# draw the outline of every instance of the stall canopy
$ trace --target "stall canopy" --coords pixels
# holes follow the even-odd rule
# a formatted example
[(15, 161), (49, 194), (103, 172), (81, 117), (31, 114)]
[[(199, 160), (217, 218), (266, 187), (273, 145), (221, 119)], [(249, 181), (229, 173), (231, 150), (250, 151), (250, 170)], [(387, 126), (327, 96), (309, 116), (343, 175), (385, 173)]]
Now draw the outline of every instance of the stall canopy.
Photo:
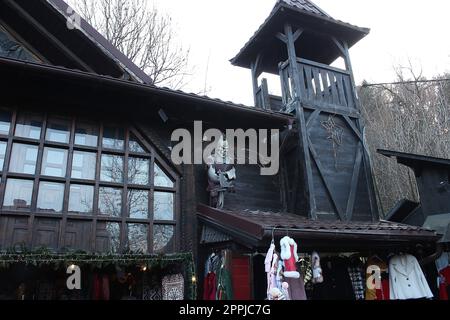
[(300, 247), (306, 250), (312, 249), (356, 251), (376, 249), (411, 248), (419, 244), (429, 246), (433, 246), (440, 237), (436, 232), (429, 229), (385, 221), (373, 222), (351, 222), (310, 220), (295, 214), (257, 211), (232, 211), (217, 209), (204, 205), (199, 205), (197, 211), (200, 222), (214, 228), (219, 232), (232, 236), (235, 241), (245, 246), (257, 248), (267, 246), (273, 237), (278, 238), (288, 235), (298, 240)]

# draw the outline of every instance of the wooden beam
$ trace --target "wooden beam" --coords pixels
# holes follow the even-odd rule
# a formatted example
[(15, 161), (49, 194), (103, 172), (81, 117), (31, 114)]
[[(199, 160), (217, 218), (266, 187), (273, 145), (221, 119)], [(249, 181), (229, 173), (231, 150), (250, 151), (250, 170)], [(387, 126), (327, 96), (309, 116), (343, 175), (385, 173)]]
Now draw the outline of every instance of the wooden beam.
[(311, 141), (309, 135), (308, 137), (309, 147), (312, 157), (314, 160), (318, 169), (320, 175), (328, 193), (333, 204), (336, 209), (337, 212), (341, 221), (344, 221), (344, 214), (338, 204), (338, 203), (335, 198), (334, 193), (332, 190), (330, 185), (325, 175), (325, 171), (323, 166), (315, 149)]
[(342, 115), (343, 117), (354, 132), (358, 137), (361, 142), (363, 142), (363, 138), (361, 133), (350, 118), (348, 116), (344, 115)]
[(300, 37), (303, 34), (304, 30), (302, 29), (297, 29), (293, 35), (293, 39), (295, 43)]
[(258, 72), (260, 63), (262, 58), (262, 54), (260, 53), (259, 53), (256, 58), (255, 60), (256, 61), (251, 63), (251, 71), (252, 81), (254, 100), (254, 104), (256, 108), (258, 103), (257, 98), (257, 93), (259, 88), (258, 83), (258, 78), (259, 74)]
[(282, 33), (280, 32), (276, 34), (276, 37), (280, 40), (285, 43), (289, 42), (288, 41), (287, 37)]
[(321, 110), (316, 109), (310, 116), (307, 121), (306, 123), (306, 127), (308, 131), (310, 128), (311, 123), (320, 115), (321, 111)]
[(30, 15), (21, 7), (13, 1), (7, 0), (8, 5), (12, 7), (23, 17), (41, 34), (47, 38), (52, 42), (68, 57), (73, 61), (84, 71), (95, 72), (90, 66), (85, 63), (76, 55), (60, 41), (46, 30), (39, 22)]
[(298, 68), (297, 57), (295, 47), (294, 35), (292, 31), (292, 26), (289, 24), (285, 24), (284, 30), (288, 40), (287, 45), (289, 61), (289, 66), (291, 70), (291, 76), (293, 77), (294, 87), (293, 98), (295, 102), (296, 117), (299, 130), (299, 157), (306, 180), (305, 190), (308, 198), (308, 214), (310, 218), (317, 219), (316, 210), (317, 210), (312, 170), (310, 153), (308, 145), (306, 126), (303, 106), (298, 98), (302, 91), (301, 86), (300, 74)]
[(347, 220), (350, 221), (352, 220), (357, 191), (358, 189), (358, 183), (360, 174), (360, 170), (363, 156), (362, 155), (362, 143), (358, 143), (357, 152), (353, 172), (351, 183), (351, 188), (350, 193), (347, 204), (346, 215)]
[[(363, 155), (367, 187), (368, 187), (369, 200), (372, 213), (372, 221), (378, 221), (380, 217), (379, 216), (378, 205), (374, 186), (374, 182), (371, 165), (370, 159), (367, 150), (364, 139), (362, 139), (363, 149)], [(349, 71), (351, 81), (354, 100), (356, 105), (355, 106), (358, 111), (361, 109), (357, 95), (356, 83), (354, 77), (349, 51), (348, 45), (345, 41), (343, 45), (344, 49), (344, 59), (347, 71)], [(363, 124), (360, 118), (357, 118), (357, 122), (361, 132), (363, 132)]]
[(335, 44), (341, 52), (342, 56), (345, 56), (346, 55), (346, 51), (344, 46), (339, 42), (339, 40), (333, 36), (332, 39)]

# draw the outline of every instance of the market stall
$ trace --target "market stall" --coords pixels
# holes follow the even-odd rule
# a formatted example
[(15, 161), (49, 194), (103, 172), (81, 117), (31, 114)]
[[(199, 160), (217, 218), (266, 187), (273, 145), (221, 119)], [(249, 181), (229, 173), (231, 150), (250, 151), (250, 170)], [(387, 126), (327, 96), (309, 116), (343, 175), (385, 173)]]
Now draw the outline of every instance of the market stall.
[[(395, 300), (440, 298), (437, 283), (438, 275), (434, 262), (441, 254), (436, 242), (441, 237), (431, 230), (383, 221), (375, 222), (352, 222), (311, 220), (291, 214), (255, 211), (230, 211), (201, 205), (197, 208), (200, 224), (216, 230), (216, 237), (202, 233), (201, 241), (203, 258), (207, 260), (220, 249), (226, 248), (232, 251), (231, 276), (233, 284), (245, 280), (250, 292), (246, 299), (291, 300)], [(234, 257), (244, 257), (248, 258), (247, 278), (238, 275), (240, 279), (236, 280), (233, 264)], [(202, 274), (207, 278), (215, 271), (207, 266)]]

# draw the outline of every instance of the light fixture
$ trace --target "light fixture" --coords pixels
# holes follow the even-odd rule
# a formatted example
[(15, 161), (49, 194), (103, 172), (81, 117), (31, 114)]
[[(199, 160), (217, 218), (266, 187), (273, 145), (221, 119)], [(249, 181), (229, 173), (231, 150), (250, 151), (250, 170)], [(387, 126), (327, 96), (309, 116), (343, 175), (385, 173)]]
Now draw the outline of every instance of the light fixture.
[(192, 278), (192, 282), (195, 283), (196, 283), (197, 280), (195, 275), (193, 275)]
[(166, 123), (169, 119), (169, 118), (163, 109), (160, 109), (158, 112), (158, 114), (163, 122)]

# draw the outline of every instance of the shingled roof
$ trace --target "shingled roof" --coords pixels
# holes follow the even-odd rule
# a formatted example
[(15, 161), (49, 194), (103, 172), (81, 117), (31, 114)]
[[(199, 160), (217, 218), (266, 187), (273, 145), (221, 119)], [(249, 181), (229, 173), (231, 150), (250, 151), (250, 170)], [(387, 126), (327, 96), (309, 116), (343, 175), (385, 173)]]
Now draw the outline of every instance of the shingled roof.
[[(248, 68), (250, 68), (252, 61), (256, 58), (257, 54), (270, 48), (273, 52), (272, 54), (278, 55), (281, 50), (277, 47), (281, 45), (274, 35), (281, 30), (286, 22), (306, 28), (317, 31), (322, 34), (329, 34), (348, 43), (349, 48), (367, 35), (371, 29), (356, 26), (339, 20), (332, 17), (314, 3), (308, 0), (278, 0), (268, 17), (235, 57), (230, 60), (233, 65)], [(312, 56), (302, 57), (307, 59), (326, 64), (330, 64), (340, 56), (341, 52), (336, 48), (321, 48), (318, 44), (316, 38), (306, 40), (304, 35), (299, 41), (302, 48), (301, 53), (305, 53), (305, 48), (313, 51)], [(278, 64), (280, 60), (274, 62), (275, 67), (270, 68), (266, 72), (278, 73)], [(272, 57), (269, 52), (265, 52), (265, 59), (277, 59), (281, 56)]]
[(312, 220), (301, 216), (288, 213), (243, 210), (239, 211), (222, 210), (209, 207), (205, 205), (199, 205), (197, 209), (199, 218), (213, 226), (221, 227), (233, 234), (240, 235), (259, 241), (270, 238), (273, 234), (277, 236), (285, 236), (287, 231), (291, 236), (305, 241), (310, 240), (320, 240), (329, 243), (336, 241), (349, 241), (355, 245), (359, 243), (380, 244), (387, 246), (391, 243), (435, 242), (440, 238), (435, 231), (419, 227), (385, 221), (370, 222), (346, 221), (328, 221)]
[(277, 2), (282, 2), (290, 6), (294, 7), (322, 16), (331, 18), (331, 16), (329, 15), (315, 4), (307, 0), (280, 0)]

